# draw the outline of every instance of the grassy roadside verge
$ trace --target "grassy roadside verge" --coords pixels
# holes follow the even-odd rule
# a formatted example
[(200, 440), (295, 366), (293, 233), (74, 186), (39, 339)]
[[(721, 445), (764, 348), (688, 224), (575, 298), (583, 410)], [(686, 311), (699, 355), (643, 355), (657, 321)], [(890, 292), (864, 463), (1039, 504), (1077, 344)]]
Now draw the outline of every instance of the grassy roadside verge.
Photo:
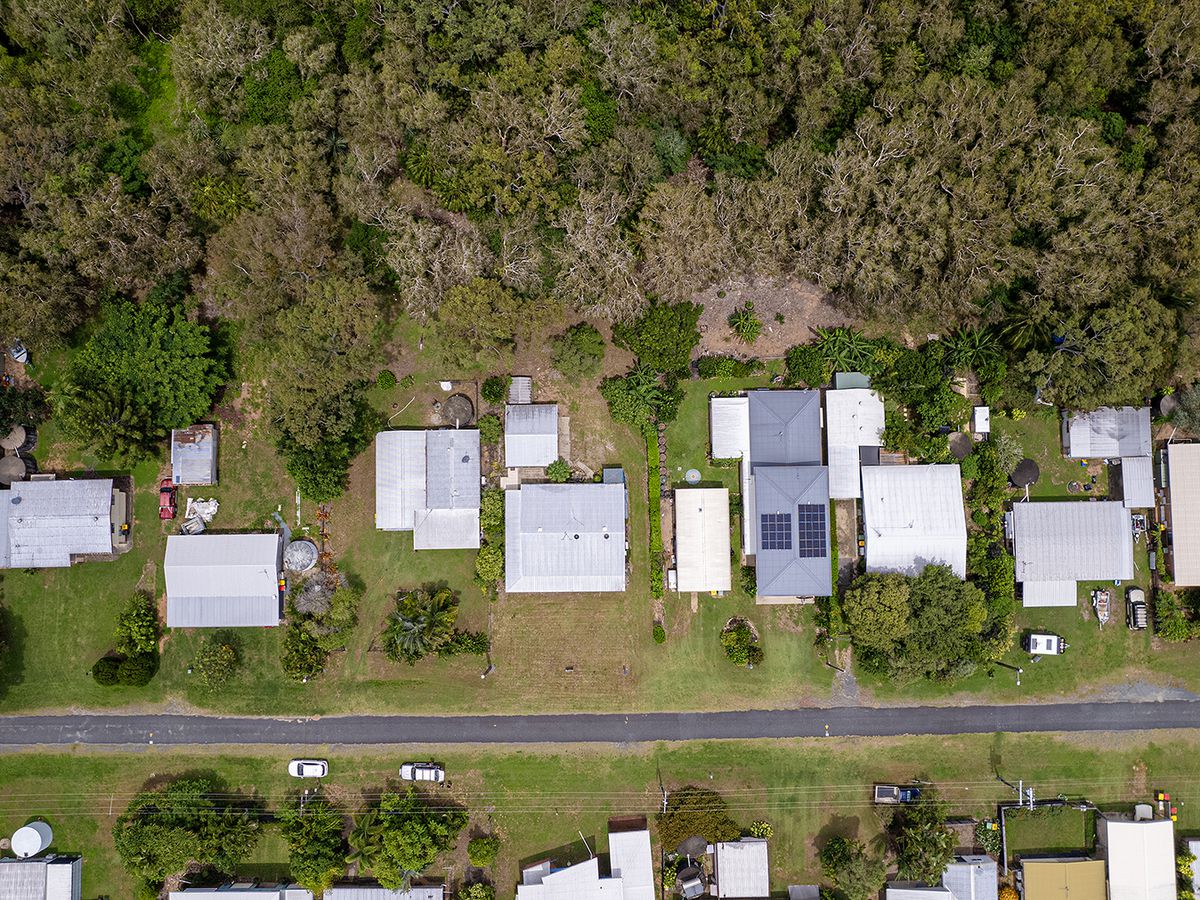
[[(1041, 796), (1087, 797), (1101, 806), (1133, 802), (1161, 785), (1180, 800), (1180, 832), (1200, 830), (1200, 803), (1190, 803), (1200, 732), (1161, 732), (1150, 742), (1136, 735), (1032, 736), (1008, 735), (854, 740), (737, 741), (604, 747), (389, 748), (348, 753), (328, 748), (305, 749), (332, 762), (326, 790), (346, 807), (355, 808), (386, 785), (406, 758), (433, 758), (445, 763), (450, 776), (446, 794), (470, 808), (473, 826), (496, 828), (505, 840), (500, 858), (491, 871), (501, 898), (512, 896), (521, 861), (575, 840), (581, 830), (602, 851), (607, 817), (623, 814), (653, 815), (661, 801), (659, 778), (670, 788), (693, 782), (721, 790), (740, 824), (763, 818), (775, 826), (771, 847), (772, 883), (777, 888), (818, 877), (815, 849), (833, 833), (852, 834), (867, 842), (880, 833), (881, 819), (867, 801), (871, 782), (922, 777), (939, 783), (955, 814), (984, 816), (1009, 794), (994, 772), (1035, 785)], [(84, 896), (130, 896), (131, 886), (112, 847), (111, 826), (132, 794), (148, 782), (189, 772), (212, 772), (234, 789), (255, 792), (272, 809), (298, 784), (283, 771), (290, 750), (247, 747), (200, 754), (182, 749), (155, 748), (132, 752), (18, 753), (0, 756), (0, 831), (11, 831), (32, 816), (43, 816), (55, 828), (55, 849), (84, 853)], [(278, 872), (287, 867), (279, 841), (267, 840), (255, 853), (252, 872)], [(466, 866), (465, 841), (428, 874), (460, 880)]]

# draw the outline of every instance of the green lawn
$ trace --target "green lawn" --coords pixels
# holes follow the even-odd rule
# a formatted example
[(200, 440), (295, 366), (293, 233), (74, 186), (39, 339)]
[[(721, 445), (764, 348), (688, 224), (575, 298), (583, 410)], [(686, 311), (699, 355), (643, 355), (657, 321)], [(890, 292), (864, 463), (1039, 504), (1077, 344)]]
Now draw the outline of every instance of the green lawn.
[[(770, 855), (773, 888), (819, 879), (815, 857), (819, 845), (835, 832), (870, 841), (882, 830), (881, 816), (869, 803), (871, 783), (919, 778), (936, 781), (953, 815), (994, 816), (996, 803), (1012, 795), (993, 773), (1034, 786), (1041, 796), (1085, 797), (1103, 807), (1147, 799), (1152, 788), (1162, 786), (1180, 800), (1180, 831), (1200, 828), (1200, 803), (1189, 803), (1190, 777), (1200, 744), (1195, 733), (1156, 733), (1151, 743), (1132, 735), (1040, 736), (1005, 735), (891, 739), (734, 741), (604, 747), (390, 748), (349, 753), (329, 748), (248, 748), (209, 754), (155, 747), (136, 752), (47, 752), (0, 755), (0, 832), (9, 833), (32, 817), (44, 817), (55, 830), (55, 850), (84, 853), (84, 896), (132, 897), (132, 886), (112, 848), (111, 826), (132, 795), (146, 784), (191, 772), (215, 773), (234, 791), (254, 793), (272, 810), (299, 786), (285, 775), (286, 759), (301, 752), (331, 760), (327, 792), (347, 808), (356, 809), (392, 783), (398, 764), (408, 758), (437, 758), (450, 772), (445, 794), (470, 808), (472, 829), (498, 832), (504, 841), (500, 858), (488, 873), (504, 899), (513, 896), (521, 862), (577, 840), (581, 830), (595, 851), (603, 852), (608, 817), (634, 814), (652, 816), (660, 805), (659, 778), (669, 789), (695, 782), (723, 792), (738, 823), (764, 819), (774, 826)], [(286, 863), (286, 846), (268, 830), (242, 873), (274, 878)], [(1030, 841), (1045, 841), (1049, 850), (1069, 845), (1066, 826), (1021, 831), (1021, 848), (1037, 849)], [(466, 832), (458, 847), (429, 869), (429, 877), (463, 878)]]
[(1027, 810), (1006, 814), (1006, 830), (1009, 859), (1025, 854), (1034, 855), (1060, 852), (1065, 854), (1091, 851), (1095, 844), (1095, 812), (1066, 807), (1039, 807), (1031, 811)]
[(1108, 469), (1098, 460), (1088, 460), (1098, 479), (1091, 492), (1072, 495), (1066, 488), (1071, 481), (1085, 482), (1089, 480), (1089, 470), (1083, 467), (1080, 460), (1064, 458), (1062, 450), (1061, 415), (1057, 409), (1037, 407), (1022, 419), (1016, 420), (995, 413), (991, 419), (994, 434), (1005, 433), (1015, 438), (1025, 451), (1025, 455), (1037, 463), (1040, 470), (1039, 480), (1030, 487), (1030, 498), (1053, 498), (1071, 496), (1104, 496), (1107, 491)]

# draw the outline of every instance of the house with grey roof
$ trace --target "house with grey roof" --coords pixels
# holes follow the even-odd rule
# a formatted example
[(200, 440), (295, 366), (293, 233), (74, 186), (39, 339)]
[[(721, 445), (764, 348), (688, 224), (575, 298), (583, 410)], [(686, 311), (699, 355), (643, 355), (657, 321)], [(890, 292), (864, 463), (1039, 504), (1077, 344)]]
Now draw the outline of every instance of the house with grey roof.
[(763, 598), (785, 597), (830, 596), (832, 588), (830, 533), (828, 510), (828, 469), (820, 466), (759, 466), (754, 471), (756, 513), (759, 527), (756, 561), (757, 594)]
[(711, 895), (718, 898), (736, 898), (743, 900), (754, 898), (765, 898), (770, 895), (768, 845), (764, 838), (744, 837), (736, 841), (720, 842), (713, 846), (713, 865)]
[(80, 556), (102, 556), (112, 554), (116, 546), (123, 545), (127, 540), (128, 519), (125, 493), (114, 486), (113, 479), (53, 479), (13, 483), (9, 490), (0, 491), (0, 568), (44, 568), (67, 567)]
[(714, 458), (739, 458), (743, 503), (743, 553), (757, 568), (757, 600), (763, 603), (800, 602), (831, 593), (831, 555), (828, 529), (829, 475), (822, 463), (822, 412), (820, 391), (759, 389), (748, 391), (744, 397), (717, 397), (710, 400), (711, 450)]
[(376, 528), (389, 531), (412, 531), (414, 550), (477, 548), (480, 544), (479, 513), (481, 496), (480, 439), (478, 429), (387, 430), (376, 435)]
[(176, 485), (212, 485), (217, 483), (217, 428), (211, 424), (197, 424), (185, 429), (174, 429), (171, 434), (171, 450), (172, 482)]
[(509, 593), (600, 592), (624, 592), (626, 584), (626, 485), (619, 483), (568, 483), (564, 484), (527, 484), (505, 492), (505, 588)]
[(1134, 575), (1131, 513), (1118, 501), (1060, 501), (1056, 502), (1023, 502), (1015, 504), (1010, 515), (1016, 581), (1020, 586), (1025, 607), (1074, 606), (1077, 601), (1077, 581), (1130, 580)]
[(0, 897), (4, 900), (81, 900), (81, 856), (49, 854), (30, 858), (0, 858)]
[(505, 464), (508, 468), (535, 467), (544, 468), (559, 458), (558, 434), (559, 420), (557, 403), (542, 404), (524, 403), (506, 405), (505, 412), (504, 442)]
[(1110, 462), (1110, 478), (1114, 496), (1119, 496), (1126, 508), (1136, 509), (1154, 507), (1154, 491), (1152, 455), (1151, 407), (1127, 407), (1104, 407), (1088, 413), (1063, 414), (1063, 440), (1066, 456), (1077, 459), (1103, 459)]
[[(231, 882), (215, 887), (191, 887), (169, 892), (168, 900), (185, 900), (192, 897), (211, 897), (211, 900), (313, 900), (313, 892), (294, 884), (274, 884), (264, 885), (251, 882)], [(325, 896), (329, 896), (328, 890)]]
[(282, 616), (281, 577), (283, 544), (280, 534), (206, 534), (168, 536), (164, 567), (167, 601), (167, 628), (253, 627), (277, 626)]

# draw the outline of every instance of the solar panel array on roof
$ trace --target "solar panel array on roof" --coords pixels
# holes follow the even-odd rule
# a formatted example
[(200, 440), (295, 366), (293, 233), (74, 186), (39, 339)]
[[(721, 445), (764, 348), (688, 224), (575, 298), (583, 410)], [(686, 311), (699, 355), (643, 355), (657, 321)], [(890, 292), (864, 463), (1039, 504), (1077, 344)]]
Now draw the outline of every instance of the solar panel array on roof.
[(798, 538), (797, 555), (803, 558), (823, 557), (827, 555), (827, 548), (829, 540), (825, 506), (816, 504), (799, 504), (797, 508), (797, 530)]
[(790, 513), (765, 513), (760, 515), (760, 550), (792, 550), (792, 518)]

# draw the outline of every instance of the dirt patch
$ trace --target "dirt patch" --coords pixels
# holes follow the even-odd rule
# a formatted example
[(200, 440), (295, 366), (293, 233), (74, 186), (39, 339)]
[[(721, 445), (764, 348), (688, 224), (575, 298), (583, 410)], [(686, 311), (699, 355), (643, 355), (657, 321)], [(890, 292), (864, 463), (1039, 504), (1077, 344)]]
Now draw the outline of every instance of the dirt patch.
[(1148, 767), (1143, 760), (1139, 760), (1133, 767), (1130, 782), (1130, 793), (1136, 797), (1142, 797), (1147, 796), (1149, 792), (1148, 773)]
[[(694, 296), (693, 301), (705, 305), (699, 326), (701, 331), (700, 355), (720, 354), (751, 355), (761, 358), (781, 358), (791, 346), (812, 341), (813, 329), (849, 324), (851, 319), (833, 307), (826, 292), (812, 283), (796, 279), (751, 278), (747, 279), (730, 279)], [(734, 335), (728, 323), (729, 314), (749, 301), (754, 302), (754, 311), (763, 324), (762, 333), (753, 344), (747, 346)]]

